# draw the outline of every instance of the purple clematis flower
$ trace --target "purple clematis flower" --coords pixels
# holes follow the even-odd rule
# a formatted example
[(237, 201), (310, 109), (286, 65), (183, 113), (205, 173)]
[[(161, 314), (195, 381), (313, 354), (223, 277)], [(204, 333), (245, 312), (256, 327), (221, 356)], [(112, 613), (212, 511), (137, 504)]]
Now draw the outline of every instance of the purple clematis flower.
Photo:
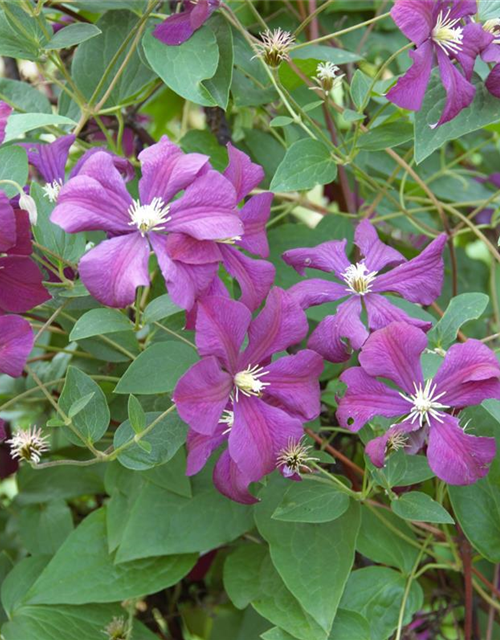
[[(79, 270), (83, 282), (93, 296), (108, 306), (125, 307), (134, 301), (136, 287), (149, 285), (148, 267), (150, 247), (154, 250), (169, 292), (176, 304), (188, 310), (212, 282), (217, 272), (219, 256), (214, 252), (215, 243), (198, 241), (228, 241), (242, 236), (243, 225), (236, 211), (237, 193), (231, 182), (210, 167), (208, 157), (199, 153), (185, 154), (164, 136), (160, 142), (141, 152), (142, 177), (139, 182), (139, 199), (134, 200), (125, 187), (125, 183), (109, 154), (102, 152), (95, 153), (85, 161), (77, 176), (71, 178), (61, 190), (51, 220), (69, 232), (104, 230), (110, 237), (87, 253), (80, 261)], [(171, 258), (172, 246), (190, 259)], [(182, 191), (181, 197), (175, 198)]]
[[(331, 362), (342, 362), (348, 360), (351, 354), (343, 339), (348, 339), (353, 349), (358, 350), (370, 335), (360, 318), (364, 304), (368, 318), (368, 325), (371, 330), (377, 330), (394, 321), (405, 321), (426, 331), (432, 327), (430, 323), (411, 317), (384, 298), (380, 293), (395, 293), (412, 302), (429, 305), (440, 295), (443, 281), (443, 264), (442, 253), (446, 238), (444, 234), (435, 239), (418, 257), (408, 261), (396, 250), (381, 242), (373, 225), (365, 219), (356, 227), (355, 241), (364, 259), (352, 265), (345, 255), (346, 241), (328, 241), (314, 248), (303, 248), (286, 251), (282, 256), (285, 262), (295, 268), (301, 275), (305, 275), (305, 269), (310, 268), (333, 273), (341, 283), (317, 279), (309, 279), (292, 286), (289, 291), (304, 309), (329, 302), (347, 299), (339, 304), (335, 315), (328, 316), (321, 321), (310, 337), (308, 347), (316, 351)], [(384, 273), (380, 270), (390, 266), (396, 267)]]
[(220, 5), (220, 0), (184, 0), (184, 11), (171, 15), (154, 29), (153, 36), (165, 44), (172, 46), (177, 46), (188, 40), (193, 34), (197, 30), (205, 23), (212, 14)]
[(8, 119), (12, 112), (12, 108), (6, 103), (0, 100), (0, 144), (4, 142), (5, 136), (7, 123)]
[(413, 65), (387, 94), (387, 98), (399, 107), (415, 111), (421, 109), (433, 66), (437, 63), (447, 98), (443, 112), (435, 127), (453, 119), (465, 108), (471, 104), (475, 94), (475, 88), (470, 79), (463, 75), (453, 63), (452, 58), (469, 65), (472, 56), (472, 67), (475, 56), (472, 51), (466, 52), (468, 45), (464, 31), (466, 20), (477, 12), (476, 0), (396, 0), (390, 15), (404, 35), (416, 44), (416, 49), (409, 54), (413, 61)]
[[(401, 322), (395, 322), (371, 335), (363, 347), (359, 356), (360, 367), (353, 367), (344, 372), (340, 378), (347, 386), (347, 391), (340, 401), (337, 413), (339, 424), (356, 432), (375, 416), (383, 416), (389, 418), (403, 416), (402, 421), (392, 425), (384, 435), (372, 440), (365, 449), (374, 465), (383, 467), (386, 449), (404, 447), (407, 453), (416, 453), (427, 439), (427, 457), (431, 468), (438, 477), (452, 485), (465, 485), (473, 483), (487, 474), (489, 465), (495, 456), (495, 438), (471, 436), (460, 425), (455, 412), (467, 406), (476, 405), (489, 398), (500, 399), (500, 367), (495, 354), (480, 341), (471, 339), (451, 347), (433, 379), (424, 380), (420, 359), (427, 345), (427, 338), (420, 329)], [(389, 379), (397, 388), (390, 387), (376, 378)]]
[[(307, 349), (271, 362), (272, 356), (299, 342), (306, 335), (308, 324), (304, 313), (288, 293), (278, 288), (272, 288), (262, 312), (252, 321), (250, 311), (242, 303), (222, 297), (208, 298), (199, 304), (196, 326), (196, 343), (202, 360), (194, 365), (180, 378), (173, 395), (179, 415), (190, 426), (188, 474), (198, 473), (214, 449), (227, 439), (228, 447), (217, 463), (214, 474), (215, 484), (222, 493), (241, 502), (254, 502), (255, 498), (248, 493), (248, 485), (279, 467), (290, 476), (297, 471), (284, 455), (294, 445), (299, 445), (303, 434), (303, 422), (312, 420), (320, 414), (318, 378), (323, 368), (322, 358), (316, 353)], [(241, 348), (248, 330), (248, 345), (241, 353)]]
[(13, 377), (17, 377), (21, 376), (28, 357), (34, 345), (34, 335), (29, 322), (20, 316), (10, 315), (0, 316), (0, 373), (6, 374)]
[(14, 209), (6, 195), (0, 191), (0, 316), (4, 313), (23, 313), (47, 301), (51, 297), (42, 284), (43, 277), (38, 267), (30, 257), (32, 250), (30, 224), (28, 215), (25, 211)]

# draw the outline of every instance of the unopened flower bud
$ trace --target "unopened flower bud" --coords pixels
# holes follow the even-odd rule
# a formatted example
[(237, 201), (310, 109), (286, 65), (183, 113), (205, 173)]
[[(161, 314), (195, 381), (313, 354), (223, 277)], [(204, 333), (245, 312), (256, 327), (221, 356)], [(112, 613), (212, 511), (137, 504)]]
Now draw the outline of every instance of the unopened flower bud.
[(277, 68), (283, 60), (290, 60), (289, 52), (296, 38), (290, 33), (279, 28), (272, 31), (268, 30), (260, 34), (262, 42), (256, 45), (257, 55), (263, 58), (267, 65), (273, 68)]
[(20, 196), (19, 203), (19, 207), (24, 210), (28, 212), (30, 222), (32, 225), (36, 225), (38, 216), (37, 206), (33, 198), (29, 195), (24, 193)]

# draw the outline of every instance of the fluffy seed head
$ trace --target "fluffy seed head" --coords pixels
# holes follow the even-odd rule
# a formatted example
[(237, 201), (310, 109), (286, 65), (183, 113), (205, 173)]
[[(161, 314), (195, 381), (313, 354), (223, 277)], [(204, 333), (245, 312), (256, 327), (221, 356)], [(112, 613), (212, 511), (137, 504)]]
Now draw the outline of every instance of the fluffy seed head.
[(329, 92), (340, 84), (345, 74), (338, 75), (339, 67), (330, 62), (322, 62), (317, 65), (316, 75), (314, 79), (321, 87), (325, 92)]
[(298, 440), (290, 438), (286, 447), (279, 452), (276, 463), (278, 467), (283, 467), (283, 474), (288, 477), (306, 472), (312, 472), (307, 463), (320, 460), (317, 458), (309, 456), (309, 451), (311, 450), (311, 446), (304, 445), (304, 439)]
[(255, 45), (258, 55), (262, 57), (268, 66), (272, 68), (277, 68), (283, 60), (290, 60), (289, 51), (296, 38), (289, 32), (279, 28), (272, 31), (268, 30), (260, 34), (262, 42)]
[(27, 430), (19, 430), (6, 442), (10, 445), (12, 457), (25, 461), (37, 463), (39, 462), (43, 453), (49, 450), (48, 439), (46, 436), (42, 436), (42, 432), (40, 428), (31, 427)]

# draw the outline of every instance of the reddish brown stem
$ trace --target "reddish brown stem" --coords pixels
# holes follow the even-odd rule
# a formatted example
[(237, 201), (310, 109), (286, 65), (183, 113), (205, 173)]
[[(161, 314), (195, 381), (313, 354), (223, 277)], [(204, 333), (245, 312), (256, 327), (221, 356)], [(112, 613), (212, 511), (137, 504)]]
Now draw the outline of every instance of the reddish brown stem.
[(304, 431), (316, 442), (333, 457), (339, 460), (347, 467), (353, 471), (359, 476), (362, 477), (364, 476), (364, 472), (361, 468), (339, 451), (330, 445), (325, 442), (320, 436), (310, 429), (308, 428)]

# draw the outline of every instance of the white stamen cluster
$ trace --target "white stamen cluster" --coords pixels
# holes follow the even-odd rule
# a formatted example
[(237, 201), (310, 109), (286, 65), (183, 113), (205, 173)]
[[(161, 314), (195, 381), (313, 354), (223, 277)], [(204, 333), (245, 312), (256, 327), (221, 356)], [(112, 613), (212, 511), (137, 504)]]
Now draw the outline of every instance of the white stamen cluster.
[(26, 430), (20, 430), (15, 433), (12, 438), (6, 441), (10, 446), (12, 457), (29, 462), (39, 463), (43, 453), (49, 450), (49, 447), (46, 436), (42, 436), (42, 432), (40, 428), (33, 427)]
[(437, 18), (436, 23), (432, 31), (432, 39), (449, 57), (450, 53), (456, 54), (460, 52), (463, 44), (463, 26), (455, 26), (460, 22), (460, 18), (450, 19), (451, 8), (445, 14), (441, 10)]
[(342, 275), (342, 277), (348, 286), (347, 290), (349, 293), (353, 293), (357, 295), (363, 296), (371, 291), (372, 284), (378, 272), (377, 271), (369, 272), (365, 264), (361, 262), (354, 265), (350, 265)]
[(340, 84), (345, 74), (337, 75), (340, 70), (339, 67), (331, 62), (322, 62), (318, 64), (316, 71), (316, 75), (313, 79), (322, 87), (324, 91), (329, 92)]
[(44, 193), (44, 197), (48, 199), (51, 203), (55, 203), (57, 200), (61, 189), (63, 185), (63, 183), (61, 179), (55, 180), (51, 183), (48, 183), (43, 186), (42, 189)]
[(277, 68), (283, 60), (290, 60), (289, 51), (296, 38), (289, 32), (279, 28), (272, 31), (268, 30), (260, 34), (262, 42), (255, 45), (257, 55), (262, 57), (268, 66), (273, 68)]
[(230, 432), (233, 426), (234, 422), (234, 412), (230, 410), (224, 410), (222, 416), (219, 421), (219, 423), (226, 424), (228, 425), (228, 428), (222, 432), (222, 436)]
[(399, 395), (414, 406), (408, 416), (412, 424), (418, 419), (421, 428), (426, 420), (429, 424), (429, 416), (442, 423), (444, 415), (440, 410), (449, 408), (450, 407), (437, 401), (444, 396), (446, 391), (435, 395), (437, 387), (431, 378), (426, 381), (425, 385), (414, 383), (415, 394), (408, 396), (401, 392)]
[(320, 460), (314, 457), (309, 456), (309, 451), (311, 450), (311, 446), (307, 446), (303, 444), (303, 439), (298, 441), (292, 438), (288, 440), (287, 446), (279, 452), (276, 462), (277, 467), (284, 467), (288, 475), (300, 474), (302, 472), (306, 471), (310, 472), (311, 470), (308, 463)]
[(131, 219), (129, 226), (136, 226), (143, 237), (147, 232), (160, 230), (164, 224), (171, 220), (169, 214), (170, 206), (165, 204), (162, 198), (153, 198), (149, 204), (142, 205), (137, 199), (130, 207), (128, 212)]
[(493, 44), (500, 44), (500, 18), (495, 18), (486, 21), (483, 25), (483, 29), (488, 32), (494, 35), (495, 39), (493, 40)]
[(233, 236), (233, 237), (221, 239), (217, 240), (216, 242), (223, 244), (225, 244), (234, 245), (236, 242), (241, 241), (242, 237), (240, 236)]
[(396, 431), (390, 435), (387, 441), (387, 448), (395, 452), (405, 447), (407, 443), (409, 435), (401, 431)]
[(240, 390), (246, 397), (254, 396), (260, 396), (264, 390), (270, 383), (261, 381), (260, 378), (270, 373), (258, 365), (253, 366), (249, 365), (245, 370), (237, 373), (234, 377), (234, 381), (236, 389), (235, 396), (235, 400), (238, 401), (238, 396)]
[(125, 621), (123, 617), (118, 618), (114, 617), (111, 623), (105, 627), (103, 633), (108, 636), (108, 640), (127, 640), (129, 630), (128, 629), (128, 625)]

